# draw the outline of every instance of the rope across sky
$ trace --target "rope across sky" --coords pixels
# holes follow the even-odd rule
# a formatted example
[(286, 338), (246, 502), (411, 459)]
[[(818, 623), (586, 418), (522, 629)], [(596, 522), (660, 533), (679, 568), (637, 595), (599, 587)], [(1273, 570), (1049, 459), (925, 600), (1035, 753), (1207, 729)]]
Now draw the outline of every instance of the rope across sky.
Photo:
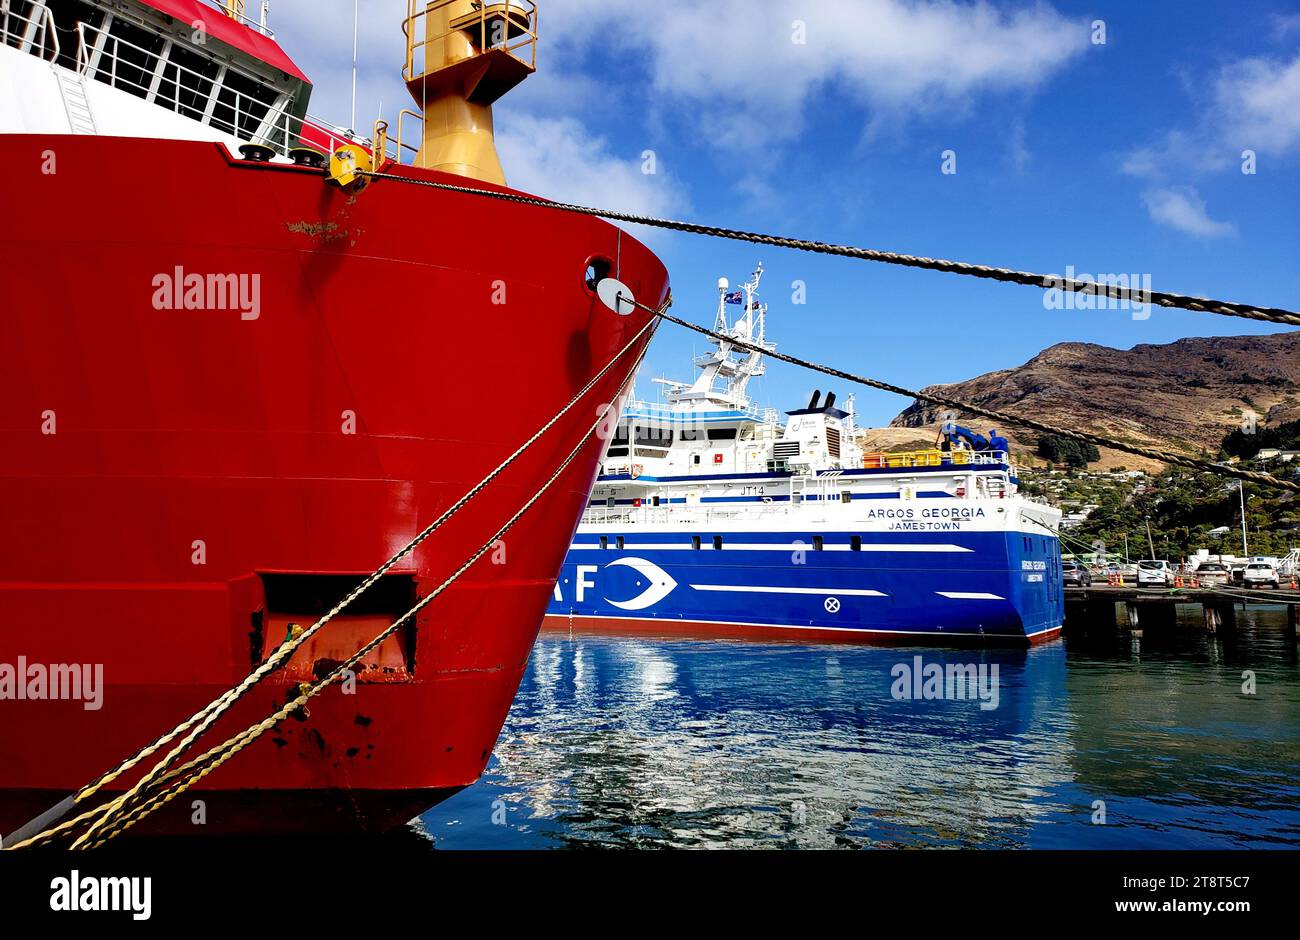
[(754, 352), (814, 371), (869, 387), (971, 414), (982, 416), (1004, 424), (1015, 425), (1050, 434), (1109, 448), (1153, 460), (1296, 492), (1300, 492), (1300, 482), (1278, 478), (1270, 474), (1239, 468), (1202, 459), (1132, 444), (1081, 431), (1058, 427), (1023, 416), (982, 407), (968, 402), (905, 388), (768, 349), (761, 348), (741, 340), (726, 336), (677, 317), (664, 310), (656, 310), (637, 301), (631, 301), (639, 308), (667, 321), (741, 349)]
[(1103, 283), (976, 264), (746, 231), (557, 202), (507, 192), (421, 179), (386, 172), (358, 171), (358, 175), (512, 202), (670, 230), (810, 252), (943, 272), (1111, 299), (1143, 305), (1148, 304), (1300, 327), (1300, 312), (1166, 292), (1148, 291), (1114, 283)]

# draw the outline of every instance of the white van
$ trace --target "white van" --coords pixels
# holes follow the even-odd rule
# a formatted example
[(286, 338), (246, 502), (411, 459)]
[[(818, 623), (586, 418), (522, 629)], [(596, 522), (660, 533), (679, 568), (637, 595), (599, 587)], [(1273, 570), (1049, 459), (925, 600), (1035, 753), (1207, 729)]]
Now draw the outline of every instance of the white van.
[(1168, 561), (1162, 560), (1139, 560), (1137, 567), (1137, 582), (1139, 586), (1148, 585), (1157, 585), (1165, 587), (1172, 587), (1174, 582), (1173, 572)]

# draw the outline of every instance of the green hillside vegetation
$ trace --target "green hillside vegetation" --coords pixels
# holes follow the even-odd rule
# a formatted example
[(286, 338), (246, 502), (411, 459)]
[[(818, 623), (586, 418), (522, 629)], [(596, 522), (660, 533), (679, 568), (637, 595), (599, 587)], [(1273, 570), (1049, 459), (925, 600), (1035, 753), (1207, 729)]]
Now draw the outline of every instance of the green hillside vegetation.
[[(1086, 504), (1097, 506), (1083, 523), (1066, 533), (1074, 544), (1080, 542), (1123, 553), (1127, 534), (1130, 559), (1149, 557), (1146, 524), (1148, 518), (1157, 557), (1178, 561), (1203, 548), (1215, 554), (1242, 554), (1240, 498), (1237, 483), (1212, 474), (1173, 469), (1135, 485), (1131, 480), (1099, 474), (1046, 480), (1037, 473), (1027, 489), (1068, 510)], [(1250, 554), (1283, 556), (1294, 546), (1300, 546), (1300, 501), (1294, 494), (1246, 483), (1245, 492)], [(1212, 539), (1208, 532), (1222, 526), (1230, 527), (1226, 535)]]
[(1300, 450), (1300, 420), (1283, 423), (1273, 428), (1258, 427), (1253, 433), (1247, 433), (1242, 430), (1234, 430), (1223, 439), (1222, 450), (1226, 456), (1235, 456), (1244, 459), (1250, 459), (1256, 456), (1260, 450), (1272, 448), (1286, 450)]
[(1096, 446), (1088, 443), (1054, 435), (1044, 435), (1038, 440), (1037, 455), (1052, 464), (1062, 464), (1076, 469), (1086, 467), (1088, 463), (1100, 460), (1100, 453)]

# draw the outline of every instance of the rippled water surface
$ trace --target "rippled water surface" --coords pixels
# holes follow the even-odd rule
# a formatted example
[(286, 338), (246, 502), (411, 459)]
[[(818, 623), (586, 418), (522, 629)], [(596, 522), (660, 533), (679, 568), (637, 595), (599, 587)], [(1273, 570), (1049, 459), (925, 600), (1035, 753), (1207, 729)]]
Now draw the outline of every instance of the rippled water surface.
[[(1134, 640), (1117, 632), (1067, 640), (1025, 652), (773, 645), (640, 638), (543, 635), (488, 770), (482, 781), (428, 813), (416, 825), (440, 848), (540, 848), (569, 846), (776, 847), (963, 846), (1053, 848), (1212, 848), (1300, 846), (1300, 689), (1295, 640), (1278, 610), (1255, 611), (1234, 630), (1210, 638), (1199, 629), (1199, 609), (1185, 611), (1177, 629)], [(984, 710), (976, 700), (905, 701), (893, 697), (891, 669), (917, 656), (925, 663), (980, 663), (998, 667), (998, 707)], [(1243, 694), (1246, 671), (1254, 675), (1255, 695)]]

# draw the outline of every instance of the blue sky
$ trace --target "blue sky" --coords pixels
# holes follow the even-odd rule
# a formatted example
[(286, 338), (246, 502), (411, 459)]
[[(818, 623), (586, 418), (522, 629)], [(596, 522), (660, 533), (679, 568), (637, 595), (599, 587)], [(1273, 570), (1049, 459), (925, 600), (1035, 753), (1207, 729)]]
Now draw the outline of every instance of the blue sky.
[[(1296, 308), (1300, 297), (1300, 5), (1277, 2), (1102, 2), (980, 3), (895, 0), (542, 0), (539, 73), (497, 106), (498, 140), (511, 185), (553, 198), (758, 230), (1037, 271), (1149, 274), (1154, 289)], [(655, 231), (647, 239), (671, 270), (678, 314), (707, 324), (713, 315), (719, 275), (738, 283), (762, 260), (771, 337), (783, 350), (914, 388), (1018, 365), (1058, 341), (1086, 341), (1124, 348), (1185, 337), (1269, 332), (1248, 321), (1158, 309), (1138, 321), (1127, 311), (1047, 311), (1039, 290)], [(270, 20), (284, 46), (318, 85), (311, 111), (346, 125), (351, 105), (351, 1), (273, 0)], [(389, 117), (410, 103), (397, 75), (405, 0), (362, 0), (358, 123), (369, 125), (382, 102)], [(666, 324), (655, 341), (638, 391), (652, 395), (652, 375), (690, 378), (689, 359), (702, 340)], [(759, 404), (791, 409), (828, 381), (777, 362), (753, 389)], [(859, 389), (859, 422), (884, 425), (909, 403), (894, 396)], [(795, 280), (807, 283), (807, 304), (790, 303)], [(1241, 152), (1256, 152), (1256, 173), (1243, 174)], [(944, 150), (956, 154), (956, 174), (941, 173)], [(656, 173), (641, 172), (646, 150), (654, 151)], [(1097, 19), (1105, 23), (1105, 44), (1092, 42)]]

